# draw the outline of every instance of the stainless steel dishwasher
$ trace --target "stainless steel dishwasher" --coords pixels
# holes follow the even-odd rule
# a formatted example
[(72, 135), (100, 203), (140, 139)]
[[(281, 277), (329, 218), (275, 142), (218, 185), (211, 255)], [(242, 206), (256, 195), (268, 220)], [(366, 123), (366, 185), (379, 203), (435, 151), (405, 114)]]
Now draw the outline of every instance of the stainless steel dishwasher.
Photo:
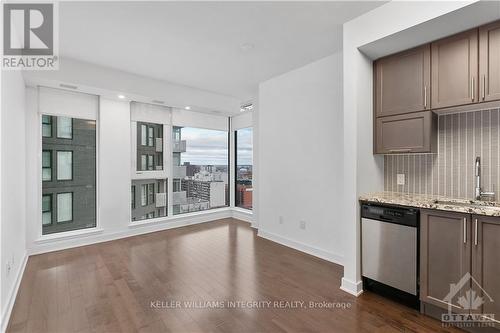
[(361, 208), (361, 218), (362, 267), (363, 285), (364, 289), (373, 291), (415, 308), (419, 308), (419, 213), (418, 209), (379, 205), (364, 203)]

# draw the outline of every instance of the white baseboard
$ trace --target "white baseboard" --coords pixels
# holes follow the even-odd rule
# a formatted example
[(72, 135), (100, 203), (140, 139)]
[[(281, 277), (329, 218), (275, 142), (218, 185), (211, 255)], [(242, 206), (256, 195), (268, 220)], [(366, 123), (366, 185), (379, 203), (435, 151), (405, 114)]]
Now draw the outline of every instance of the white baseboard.
[(341, 281), (341, 285), (340, 289), (348, 293), (357, 297), (363, 293), (362, 282), (363, 281), (354, 282), (343, 277)]
[(251, 211), (243, 209), (235, 208), (233, 208), (232, 211), (232, 217), (236, 219), (241, 220), (245, 222), (247, 222), (251, 224), (253, 223), (253, 215)]
[(83, 246), (120, 239), (159, 231), (213, 221), (232, 217), (232, 212), (228, 209), (222, 209), (203, 213), (203, 214), (196, 213), (177, 216), (163, 220), (157, 220), (147, 223), (139, 223), (136, 225), (130, 224), (127, 229), (121, 231), (108, 233), (94, 233), (84, 234), (78, 237), (55, 239), (49, 242), (45, 241), (41, 242), (35, 242), (32, 247), (28, 249), (28, 254), (32, 255), (45, 253)]
[(16, 273), (15, 281), (13, 287), (10, 292), (7, 298), (7, 301), (3, 310), (1, 317), (1, 331), (2, 333), (6, 331), (9, 321), (15, 302), (21, 282), (26, 266), (28, 259), (28, 255), (29, 254), (25, 253), (23, 259), (23, 260)]
[(272, 241), (291, 248), (314, 256), (328, 261), (336, 264), (343, 265), (343, 256), (338, 254), (329, 252), (294, 240), (284, 237), (259, 229), (258, 232), (258, 236)]

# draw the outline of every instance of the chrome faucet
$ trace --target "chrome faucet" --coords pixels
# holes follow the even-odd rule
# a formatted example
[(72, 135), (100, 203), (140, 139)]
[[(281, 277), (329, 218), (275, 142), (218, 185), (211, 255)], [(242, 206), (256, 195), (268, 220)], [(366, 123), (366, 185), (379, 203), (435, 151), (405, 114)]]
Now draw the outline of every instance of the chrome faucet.
[(480, 156), (476, 157), (475, 166), (476, 187), (475, 188), (475, 199), (478, 200), (482, 200), (483, 197), (494, 197), (496, 193), (492, 192), (482, 192), (481, 185), (481, 167)]

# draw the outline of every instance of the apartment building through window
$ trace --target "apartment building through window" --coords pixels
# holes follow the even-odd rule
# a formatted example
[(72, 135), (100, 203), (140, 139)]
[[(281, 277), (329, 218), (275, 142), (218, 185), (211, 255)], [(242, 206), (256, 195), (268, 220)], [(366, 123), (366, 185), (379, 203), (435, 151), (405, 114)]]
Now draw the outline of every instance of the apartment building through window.
[[(167, 179), (133, 179), (131, 188), (132, 204), (132, 221), (136, 221), (167, 216), (168, 209), (167, 204)], [(136, 204), (135, 198), (140, 198), (140, 205)]]
[(164, 130), (162, 124), (157, 124), (141, 122), (137, 122), (137, 149), (136, 153), (137, 159), (137, 171), (158, 171), (163, 170), (163, 134)]
[(47, 234), (96, 227), (96, 124), (95, 120), (82, 119), (63, 116), (41, 115), (42, 127), (42, 234)]

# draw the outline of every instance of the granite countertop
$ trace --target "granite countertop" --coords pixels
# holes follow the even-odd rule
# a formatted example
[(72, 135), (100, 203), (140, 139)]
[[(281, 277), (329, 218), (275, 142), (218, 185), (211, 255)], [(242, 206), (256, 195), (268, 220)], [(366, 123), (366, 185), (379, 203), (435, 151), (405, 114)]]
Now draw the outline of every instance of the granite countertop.
[(418, 194), (410, 194), (394, 192), (379, 192), (377, 193), (370, 193), (359, 197), (359, 200), (365, 202), (389, 204), (401, 206), (432, 209), (456, 212), (490, 216), (500, 217), (500, 202), (492, 202), (463, 199), (456, 199), (439, 196), (424, 195)]

